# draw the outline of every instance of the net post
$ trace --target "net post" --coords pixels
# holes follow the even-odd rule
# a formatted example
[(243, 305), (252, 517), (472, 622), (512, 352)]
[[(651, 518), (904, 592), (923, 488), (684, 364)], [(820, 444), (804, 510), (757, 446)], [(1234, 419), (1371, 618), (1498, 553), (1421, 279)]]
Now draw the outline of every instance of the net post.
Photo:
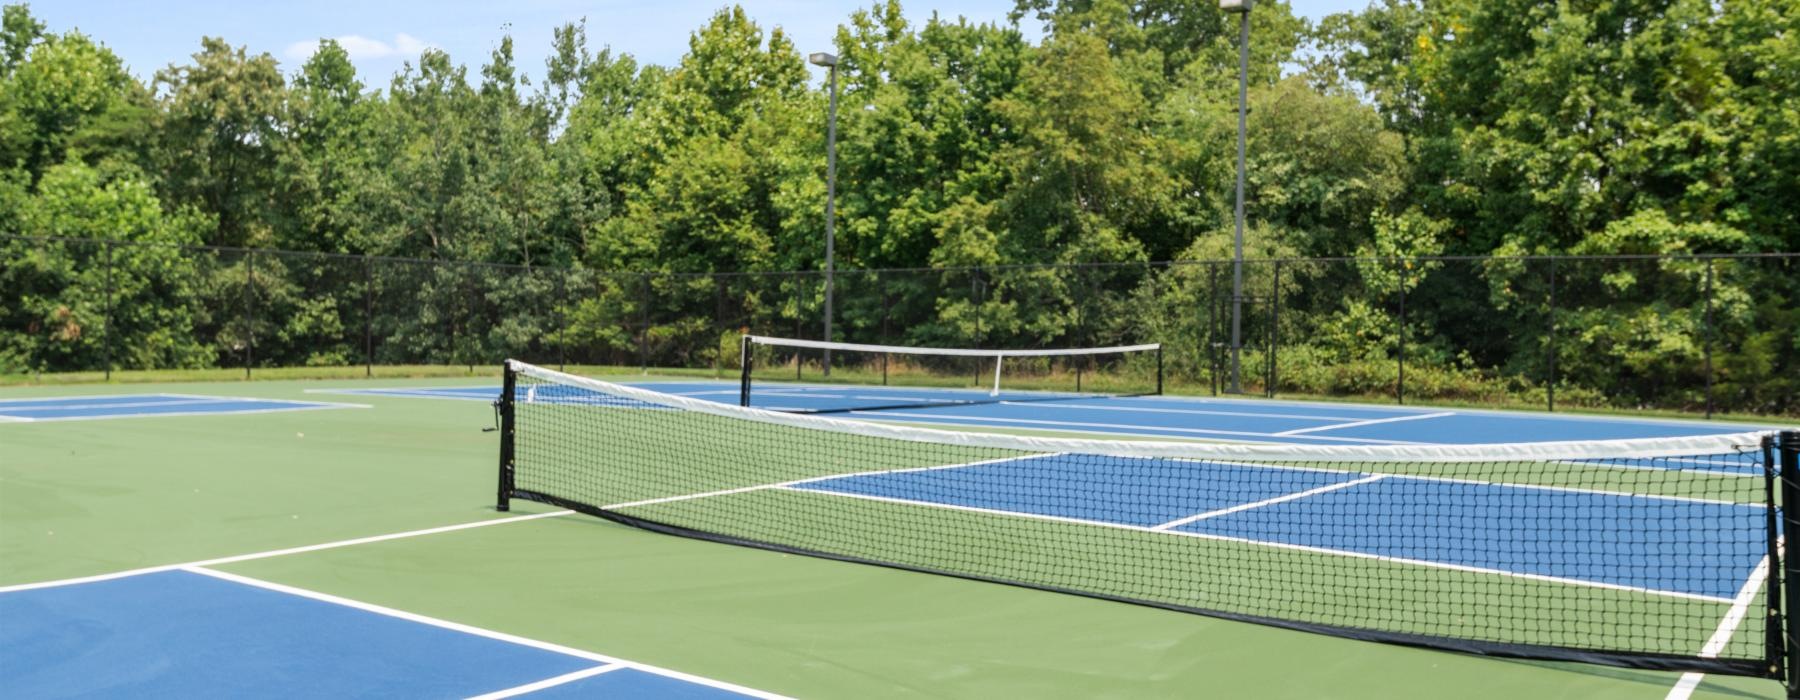
[(752, 368), (751, 353), (751, 338), (746, 334), (740, 338), (740, 364), (741, 368), (740, 387), (740, 407), (750, 407), (751, 377)]
[[(1782, 530), (1786, 534), (1782, 540), (1780, 570), (1781, 605), (1789, 612), (1800, 608), (1800, 540), (1793, 536), (1800, 528), (1800, 509), (1795, 508), (1800, 502), (1800, 431), (1783, 431), (1778, 435), (1777, 449), (1780, 455), (1780, 506)], [(1783, 650), (1781, 659), (1785, 666), (1785, 684), (1790, 698), (1800, 697), (1800, 644), (1796, 643), (1793, 627), (1786, 618), (1780, 620), (1783, 631)]]
[(1158, 344), (1155, 352), (1156, 360), (1156, 384), (1155, 395), (1162, 395), (1164, 392), (1164, 358), (1162, 345)]
[(503, 365), (503, 389), (495, 404), (499, 419), (500, 442), (496, 510), (500, 512), (510, 511), (510, 498), (514, 488), (515, 452), (515, 425), (514, 402), (517, 374), (512, 361), (508, 360)]
[(1764, 647), (1768, 668), (1768, 677), (1779, 679), (1786, 684), (1785, 628), (1786, 619), (1783, 613), (1783, 600), (1778, 591), (1784, 590), (1782, 572), (1776, 568), (1783, 561), (1777, 495), (1778, 464), (1775, 449), (1775, 436), (1765, 434), (1759, 444), (1763, 474), (1765, 515), (1764, 519), (1767, 562), (1770, 568), (1768, 577), (1770, 592), (1765, 598), (1766, 615)]

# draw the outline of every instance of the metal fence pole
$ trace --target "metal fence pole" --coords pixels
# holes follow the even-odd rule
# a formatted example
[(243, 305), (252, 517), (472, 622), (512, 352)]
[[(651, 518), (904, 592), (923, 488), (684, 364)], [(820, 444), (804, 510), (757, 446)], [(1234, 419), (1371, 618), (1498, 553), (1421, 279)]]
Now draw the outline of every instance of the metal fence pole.
[(566, 286), (568, 270), (556, 270), (553, 307), (558, 340), (558, 371), (566, 371), (568, 338), (569, 334), (566, 309), (567, 300), (566, 293)]
[(244, 377), (247, 381), (251, 376), (251, 368), (254, 358), (253, 352), (254, 340), (254, 299), (255, 269), (254, 265), (255, 255), (254, 251), (246, 251), (246, 279), (243, 298), (245, 307), (244, 312), (245, 331), (244, 336), (245, 347), (244, 360)]
[[(888, 285), (888, 276), (878, 271), (876, 273), (882, 301), (881, 334), (881, 342), (885, 345), (891, 345), (890, 332), (891, 300)], [(889, 382), (889, 354), (885, 352), (881, 355), (882, 383), (885, 387)]]
[(1557, 356), (1556, 335), (1557, 329), (1556, 308), (1557, 258), (1548, 258), (1548, 312), (1547, 363), (1548, 371), (1546, 384), (1547, 392), (1547, 411), (1555, 412), (1555, 390), (1557, 382)]
[(364, 295), (364, 315), (363, 324), (365, 347), (365, 377), (372, 377), (373, 353), (372, 332), (374, 276), (373, 270), (374, 264), (372, 258), (364, 255), (364, 280), (365, 284)]
[(648, 338), (650, 330), (649, 323), (651, 291), (650, 272), (640, 274), (641, 287), (639, 348), (640, 370), (641, 374), (647, 374), (648, 354)]
[(114, 294), (113, 283), (113, 253), (114, 243), (110, 240), (105, 243), (103, 248), (105, 257), (104, 302), (104, 317), (102, 331), (102, 345), (105, 380), (109, 382), (113, 365), (111, 349), (111, 329), (113, 325), (112, 299)]
[(1712, 358), (1712, 344), (1714, 335), (1713, 320), (1714, 290), (1714, 260), (1706, 259), (1706, 266), (1702, 345), (1703, 349), (1705, 380), (1705, 417), (1709, 419), (1713, 418), (1715, 409), (1714, 396), (1714, 378)]
[(1281, 280), (1282, 260), (1276, 260), (1273, 264), (1273, 276), (1271, 300), (1270, 343), (1267, 351), (1268, 359), (1268, 367), (1266, 375), (1266, 397), (1273, 399), (1276, 395), (1278, 380), (1279, 315), (1281, 304)]
[[(982, 321), (984, 301), (984, 293), (981, 270), (978, 268), (973, 271), (972, 286), (975, 304), (975, 347), (980, 348), (983, 342), (983, 334)], [(981, 375), (982, 369), (977, 362), (973, 383), (976, 387), (982, 384)], [(1001, 363), (1001, 359), (996, 357), (995, 361), (997, 365)], [(1000, 372), (997, 366), (996, 375)]]
[(707, 275), (715, 291), (715, 317), (714, 324), (715, 332), (712, 344), (712, 361), (715, 377), (719, 379), (722, 368), (722, 353), (719, 346), (719, 338), (729, 331), (725, 308), (724, 276), (717, 273)]
[(1402, 260), (1399, 264), (1399, 306), (1398, 323), (1397, 366), (1398, 371), (1396, 391), (1397, 404), (1404, 404), (1405, 394), (1405, 359), (1407, 336), (1406, 320), (1407, 274), (1407, 268), (1406, 261)]
[(1218, 268), (1216, 264), (1208, 263), (1207, 310), (1206, 336), (1204, 342), (1210, 392), (1214, 397), (1220, 394), (1220, 379), (1219, 374), (1221, 365), (1218, 350), (1219, 301), (1217, 297), (1218, 277)]

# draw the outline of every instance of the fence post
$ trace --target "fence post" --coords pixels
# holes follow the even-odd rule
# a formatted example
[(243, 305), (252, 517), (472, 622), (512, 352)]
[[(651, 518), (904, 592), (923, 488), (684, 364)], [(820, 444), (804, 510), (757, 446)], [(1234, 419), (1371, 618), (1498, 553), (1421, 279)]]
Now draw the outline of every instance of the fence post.
[[(794, 299), (795, 333), (793, 337), (797, 339), (802, 338), (803, 330), (803, 296), (802, 292), (805, 274), (798, 272), (794, 274)], [(796, 381), (800, 381), (803, 376), (803, 364), (804, 358), (797, 347), (794, 351), (794, 359), (796, 370)]]
[(558, 341), (558, 371), (566, 371), (567, 350), (569, 331), (567, 326), (566, 309), (567, 298), (566, 293), (566, 285), (569, 269), (557, 269), (554, 292), (555, 298), (553, 304)]
[(725, 333), (729, 331), (726, 318), (724, 284), (722, 280), (727, 279), (723, 273), (711, 273), (708, 275), (715, 292), (715, 319), (714, 323), (715, 333), (720, 334), (714, 336), (712, 341), (713, 351), (713, 366), (716, 379), (721, 377), (722, 363), (722, 353), (719, 348), (719, 339)]
[(372, 328), (374, 277), (373, 270), (374, 265), (373, 258), (365, 254), (364, 258), (365, 278), (364, 300), (365, 304), (363, 324), (365, 347), (365, 378), (372, 378), (373, 353), (372, 348)]
[(1548, 260), (1548, 311), (1547, 315), (1548, 327), (1547, 350), (1548, 376), (1546, 384), (1547, 392), (1547, 412), (1555, 412), (1555, 390), (1557, 382), (1557, 357), (1556, 334), (1557, 328), (1556, 307), (1557, 258), (1551, 256)]
[(1714, 379), (1712, 358), (1714, 287), (1714, 260), (1709, 257), (1706, 261), (1705, 292), (1702, 339), (1705, 377), (1705, 417), (1709, 419), (1713, 418), (1715, 409), (1714, 396)]
[(1207, 293), (1207, 312), (1206, 335), (1204, 342), (1204, 349), (1209, 379), (1209, 388), (1212, 396), (1218, 396), (1220, 387), (1219, 380), (1220, 360), (1218, 350), (1217, 333), (1219, 321), (1219, 302), (1217, 297), (1218, 277), (1218, 264), (1208, 262), (1207, 267), (1208, 280)]
[(254, 312), (255, 284), (254, 269), (255, 252), (251, 250), (246, 250), (246, 279), (244, 289), (244, 314), (245, 330), (244, 377), (247, 381), (251, 376), (251, 366), (253, 362), (254, 330), (255, 317)]
[(1271, 399), (1275, 398), (1278, 380), (1279, 314), (1281, 306), (1281, 279), (1282, 261), (1278, 259), (1273, 264), (1273, 276), (1271, 302), (1270, 343), (1267, 350), (1268, 360), (1268, 368), (1266, 374), (1266, 396)]
[(640, 359), (640, 370), (641, 374), (647, 374), (648, 352), (648, 338), (650, 329), (651, 284), (649, 271), (641, 274), (640, 329), (639, 355)]
[[(881, 333), (881, 344), (886, 345), (891, 345), (890, 329), (892, 300), (889, 289), (888, 276), (878, 271), (876, 274), (882, 302)], [(889, 382), (889, 353), (884, 352), (881, 357), (882, 377), (882, 385), (886, 386)]]
[[(983, 343), (983, 330), (982, 326), (984, 298), (981, 269), (975, 268), (972, 279), (972, 283), (975, 305), (975, 347), (979, 348)], [(976, 387), (981, 385), (981, 368), (977, 362), (973, 383)], [(999, 373), (999, 366), (1002, 362), (1002, 358), (996, 357), (996, 377)]]
[(1407, 337), (1406, 321), (1407, 271), (1408, 267), (1407, 260), (1401, 259), (1398, 264), (1399, 270), (1399, 298), (1397, 360), (1398, 374), (1397, 378), (1396, 395), (1397, 404), (1404, 405), (1405, 369), (1405, 356)]
[(105, 258), (104, 299), (104, 312), (102, 344), (105, 381), (109, 381), (113, 364), (111, 349), (111, 335), (110, 331), (113, 324), (112, 299), (114, 291), (113, 286), (113, 254), (114, 242), (108, 239), (103, 246)]

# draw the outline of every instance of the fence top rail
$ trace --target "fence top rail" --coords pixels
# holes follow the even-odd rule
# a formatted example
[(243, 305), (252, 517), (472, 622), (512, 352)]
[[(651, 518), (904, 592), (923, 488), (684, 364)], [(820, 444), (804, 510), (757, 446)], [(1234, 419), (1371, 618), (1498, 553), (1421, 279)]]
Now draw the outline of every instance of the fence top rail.
[[(314, 258), (416, 265), (437, 265), (512, 271), (638, 277), (687, 278), (716, 277), (819, 277), (826, 273), (822, 270), (712, 271), (607, 270), (593, 268), (531, 265), (492, 262), (227, 246), (181, 244), (89, 238), (0, 234), (0, 240), (66, 243), (93, 245), (176, 248), (185, 251)], [(1800, 260), (1800, 251), (1792, 252), (1579, 255), (1528, 255), (1484, 256), (1476, 255), (1244, 258), (1245, 265), (1343, 263), (1524, 262), (1722, 261), (1743, 260)], [(1102, 261), (1063, 263), (1018, 263), (978, 266), (907, 267), (891, 268), (839, 268), (834, 273), (840, 276), (877, 274), (981, 273), (1086, 269), (1139, 269), (1226, 266), (1234, 264), (1232, 259), (1159, 261)]]

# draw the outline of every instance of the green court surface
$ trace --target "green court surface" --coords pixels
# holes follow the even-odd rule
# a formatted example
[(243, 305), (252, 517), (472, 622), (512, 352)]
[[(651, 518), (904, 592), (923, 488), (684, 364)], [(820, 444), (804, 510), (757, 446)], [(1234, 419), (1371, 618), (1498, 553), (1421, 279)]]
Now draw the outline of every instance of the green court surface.
[[(494, 512), (496, 441), (492, 408), (480, 402), (308, 394), (306, 389), (495, 384), (485, 379), (217, 383), (0, 389), (0, 399), (87, 394), (182, 393), (367, 404), (362, 408), (242, 415), (156, 417), (53, 423), (0, 424), (0, 586), (103, 574), (506, 518), (505, 523), (210, 565), (218, 570), (641, 662), (795, 697), (888, 697), (1659, 698), (1667, 696), (1680, 674), (1554, 663), (1506, 661), (1360, 642), (1046, 592), (728, 546), (650, 533), (579, 515), (520, 518), (552, 509), (518, 501), (510, 515)], [(1780, 697), (1773, 681), (1708, 676), (1693, 698)]]

